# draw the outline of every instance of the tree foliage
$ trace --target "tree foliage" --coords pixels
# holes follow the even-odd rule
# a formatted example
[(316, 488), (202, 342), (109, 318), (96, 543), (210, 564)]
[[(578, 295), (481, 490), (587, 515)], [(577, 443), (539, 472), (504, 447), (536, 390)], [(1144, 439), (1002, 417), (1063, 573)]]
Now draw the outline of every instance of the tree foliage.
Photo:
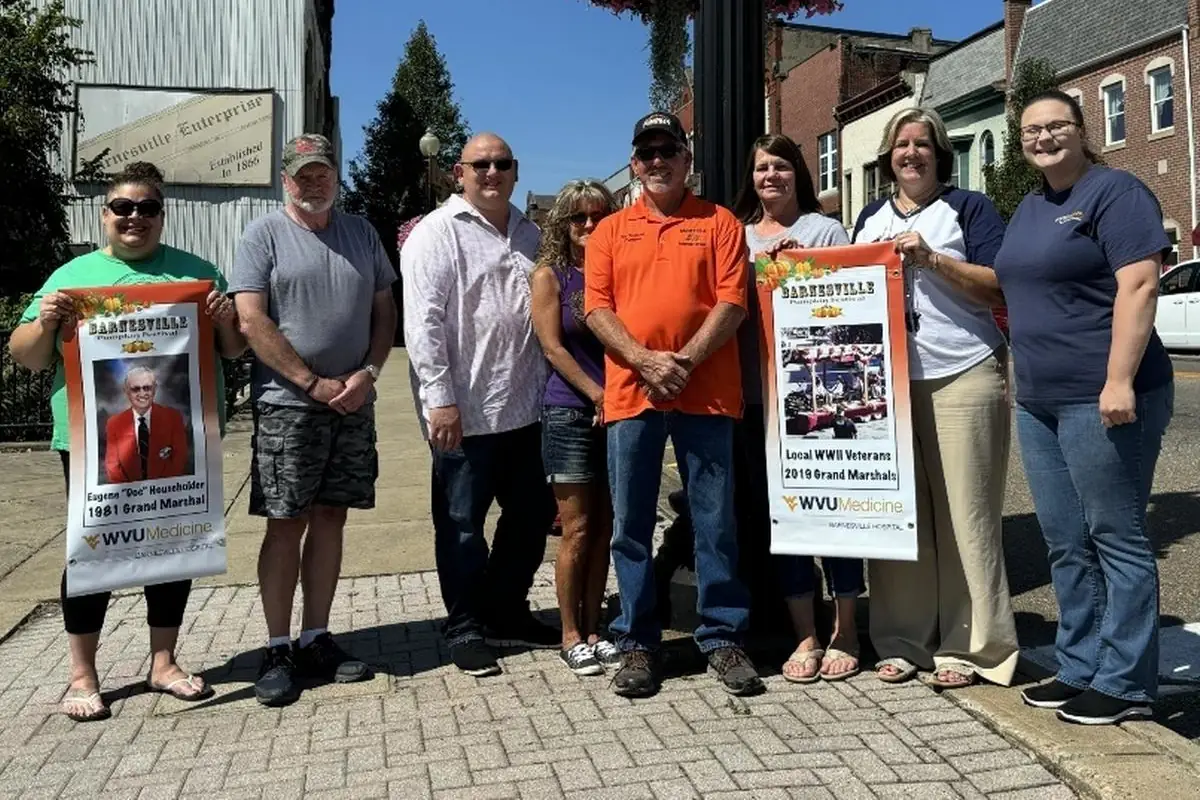
[(1042, 186), (1041, 174), (1025, 160), (1020, 137), (1020, 116), (1025, 103), (1037, 94), (1057, 86), (1055, 71), (1049, 62), (1041, 59), (1030, 59), (1017, 63), (1008, 96), (1007, 125), (1001, 157), (994, 164), (983, 167), (986, 191), (1006, 222), (1010, 219), (1025, 195)]
[(362, 156), (351, 161), (348, 170), (351, 185), (344, 192), (342, 204), (346, 211), (365, 216), (377, 230), (394, 264), (398, 263), (396, 248), (396, 232), (401, 221), (428, 211), (427, 164), (419, 149), (419, 140), (427, 129), (433, 130), (442, 144), (435, 161), (442, 170), (449, 170), (457, 160), (468, 137), (466, 123), (453, 96), (453, 85), (446, 63), (425, 23), (421, 21), (410, 36), (388, 92), (377, 104), (377, 115), (366, 128)]
[(0, 199), (0, 285), (0, 295), (11, 297), (37, 288), (64, 259), (69, 238), (66, 215), (66, 182), (55, 165), (59, 160), (64, 115), (74, 110), (68, 77), (76, 67), (91, 62), (91, 52), (72, 46), (69, 36), (81, 23), (65, 13), (64, 0), (51, 0), (39, 8), (30, 0), (0, 0), (0, 182), (4, 187)]

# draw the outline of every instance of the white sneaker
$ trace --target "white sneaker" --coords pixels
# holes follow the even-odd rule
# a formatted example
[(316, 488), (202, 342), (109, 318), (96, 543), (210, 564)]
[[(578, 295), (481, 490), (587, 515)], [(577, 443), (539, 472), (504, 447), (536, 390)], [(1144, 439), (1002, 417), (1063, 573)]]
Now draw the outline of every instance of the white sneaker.
[(560, 651), (560, 659), (575, 675), (588, 676), (603, 674), (604, 668), (596, 658), (592, 647), (584, 642), (580, 642), (569, 649)]
[(600, 663), (606, 667), (613, 666), (619, 666), (621, 662), (621, 654), (619, 649), (611, 642), (605, 639), (599, 639), (592, 647), (596, 658)]

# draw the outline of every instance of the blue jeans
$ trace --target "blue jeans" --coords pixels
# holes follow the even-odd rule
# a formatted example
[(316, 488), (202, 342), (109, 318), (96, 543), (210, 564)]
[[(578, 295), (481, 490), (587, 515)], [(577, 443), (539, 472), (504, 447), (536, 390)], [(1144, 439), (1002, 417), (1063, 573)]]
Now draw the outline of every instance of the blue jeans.
[[(441, 592), (448, 615), (442, 630), (449, 647), (482, 637), (482, 626), (516, 615), (528, 614), (527, 596), (535, 572), (540, 565), (556, 510), (552, 490), (546, 483), (542, 466), (540, 425), (536, 424), (508, 432), (465, 437), (458, 449), (448, 452), (433, 450), (432, 513), (435, 535), (435, 554)], [(486, 517), (493, 501), (502, 506), (490, 553), (484, 534)]]
[(1159, 652), (1159, 583), (1154, 550), (1146, 535), (1146, 511), (1161, 440), (1173, 413), (1173, 383), (1136, 396), (1136, 422), (1105, 429), (1095, 403), (1050, 404), (1020, 403), (1016, 412), (1021, 453), (1042, 533), (1048, 546), (1052, 580), (1059, 608), (1056, 648), (1059, 681), (1078, 689), (1090, 688), (1107, 695), (1131, 701), (1153, 701), (1157, 692)]
[(695, 557), (700, 622), (694, 636), (701, 653), (740, 643), (749, 622), (749, 598), (745, 587), (737, 577), (737, 540), (733, 501), (733, 419), (722, 416), (649, 411), (637, 417), (612, 423), (608, 430), (608, 464), (614, 512), (613, 561), (619, 585), (621, 616), (609, 627), (622, 650), (656, 650), (661, 642), (661, 627), (657, 618), (652, 550), (664, 450), (669, 434), (685, 485), (695, 539)]

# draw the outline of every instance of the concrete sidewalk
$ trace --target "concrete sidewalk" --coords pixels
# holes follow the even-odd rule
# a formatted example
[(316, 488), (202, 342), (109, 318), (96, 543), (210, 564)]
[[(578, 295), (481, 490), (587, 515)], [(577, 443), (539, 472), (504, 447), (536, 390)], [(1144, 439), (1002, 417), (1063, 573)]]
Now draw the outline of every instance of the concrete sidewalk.
[[(919, 683), (886, 688), (866, 674), (846, 682), (795, 686), (767, 668), (768, 693), (745, 701), (730, 698), (705, 674), (686, 638), (670, 646), (672, 678), (655, 699), (632, 702), (612, 695), (606, 678), (576, 678), (560, 664), (554, 651), (504, 653), (502, 677), (470, 679), (451, 667), (437, 630), (442, 616), (428, 516), (429, 459), (412, 410), (403, 351), (396, 351), (384, 376), (377, 413), (381, 473), (376, 510), (350, 515), (344, 570), (331, 625), (344, 644), (376, 667), (374, 679), (357, 685), (312, 687), (294, 706), (277, 711), (257, 707), (250, 690), (266, 633), (254, 579), (262, 522), (246, 514), (249, 420), (235, 421), (226, 440), (229, 573), (200, 583), (191, 596), (179, 658), (215, 685), (217, 697), (192, 707), (140, 689), (148, 667), (141, 593), (123, 593), (112, 602), (100, 649), (102, 686), (115, 714), (108, 722), (77, 726), (55, 712), (67, 679), (66, 641), (55, 601), (63, 558), (63, 482), (56, 453), (0, 453), (0, 636), (0, 651), (0, 796), (227, 797), (292, 796), (446, 798), (888, 797), (1043, 798), (1127, 795), (1141, 785), (1189, 797), (1200, 784), (1174, 738), (1154, 739), (1155, 724), (1097, 731), (1067, 727), (1021, 705), (1016, 690), (982, 687), (940, 696)], [(530, 600), (549, 619), (556, 617), (552, 564), (539, 571)]]
[[(347, 527), (343, 576), (358, 576), (417, 572), (434, 569), (433, 537), (429, 517), (430, 458), (421, 438), (409, 388), (405, 350), (395, 350), (381, 378), (376, 410), (380, 472), (375, 510), (351, 512)], [(66, 508), (63, 478), (59, 456), (51, 451), (0, 451), (0, 637), (21, 621), (39, 601), (56, 601), (65, 550), (62, 534)], [(258, 551), (265, 522), (248, 514), (251, 421), (247, 412), (230, 422), (224, 444), (224, 487), (227, 510), (228, 573), (197, 583), (212, 586), (255, 583)], [(547, 547), (547, 560), (554, 558), (556, 539)]]

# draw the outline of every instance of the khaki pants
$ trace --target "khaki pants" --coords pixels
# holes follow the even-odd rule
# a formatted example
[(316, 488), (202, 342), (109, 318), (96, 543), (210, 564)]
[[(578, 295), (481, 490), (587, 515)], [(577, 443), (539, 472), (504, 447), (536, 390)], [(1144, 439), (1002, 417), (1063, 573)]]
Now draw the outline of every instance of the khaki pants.
[(880, 659), (901, 657), (926, 670), (957, 663), (971, 665), (982, 678), (1001, 685), (1009, 685), (1019, 656), (1004, 559), (1001, 526), (1010, 444), (1007, 353), (1004, 349), (963, 373), (944, 379), (913, 381), (911, 385), (918, 520), (918, 558), (917, 562), (870, 560), (870, 636)]

